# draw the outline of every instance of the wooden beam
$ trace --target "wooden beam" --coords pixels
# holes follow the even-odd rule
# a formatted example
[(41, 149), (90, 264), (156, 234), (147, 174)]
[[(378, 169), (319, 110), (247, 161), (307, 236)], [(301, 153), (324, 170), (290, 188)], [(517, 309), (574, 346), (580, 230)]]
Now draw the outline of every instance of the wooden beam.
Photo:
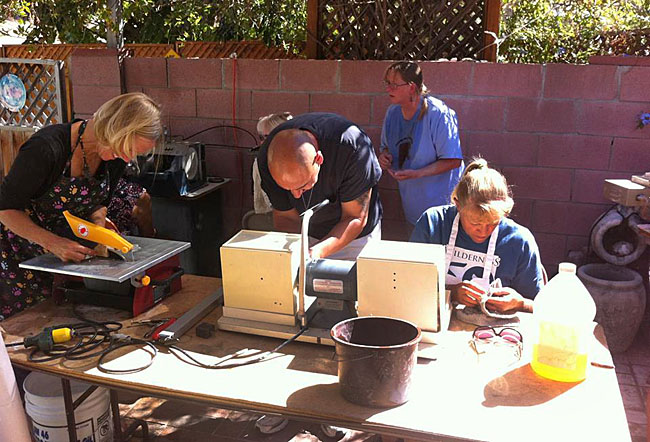
[(496, 38), (498, 38), (499, 32), (501, 5), (501, 0), (485, 0), (484, 11), (484, 31), (488, 31), (483, 36), (483, 59), (492, 62), (497, 62), (497, 52), (498, 48), (496, 42)]
[(318, 41), (319, 37), (319, 25), (320, 19), (319, 4), (319, 0), (307, 0), (307, 31), (305, 53), (306, 57), (310, 59), (315, 59), (319, 58)]

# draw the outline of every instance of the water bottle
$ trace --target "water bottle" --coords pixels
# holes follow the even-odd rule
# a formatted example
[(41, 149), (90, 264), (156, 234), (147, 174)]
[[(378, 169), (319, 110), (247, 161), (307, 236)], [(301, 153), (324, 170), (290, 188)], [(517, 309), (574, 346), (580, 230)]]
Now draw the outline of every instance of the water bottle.
[(548, 282), (534, 299), (533, 315), (537, 334), (534, 342), (531, 366), (536, 373), (549, 379), (566, 382), (577, 382), (585, 379), (588, 362), (588, 350), (592, 339), (596, 306), (590, 294), (577, 276), (575, 263), (560, 263), (558, 274)]

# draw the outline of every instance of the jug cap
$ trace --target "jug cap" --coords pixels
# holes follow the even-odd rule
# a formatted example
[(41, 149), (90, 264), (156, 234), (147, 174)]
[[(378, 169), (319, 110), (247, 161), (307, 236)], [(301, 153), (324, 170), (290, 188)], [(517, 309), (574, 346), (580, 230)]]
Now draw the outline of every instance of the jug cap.
[(563, 262), (559, 264), (558, 269), (558, 273), (560, 273), (564, 272), (569, 273), (576, 274), (576, 265), (573, 263), (567, 262)]

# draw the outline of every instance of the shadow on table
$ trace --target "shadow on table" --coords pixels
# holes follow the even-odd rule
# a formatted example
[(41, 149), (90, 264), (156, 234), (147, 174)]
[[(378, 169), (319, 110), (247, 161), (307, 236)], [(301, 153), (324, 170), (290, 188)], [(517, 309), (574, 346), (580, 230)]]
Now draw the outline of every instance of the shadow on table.
[(337, 425), (345, 426), (345, 420), (358, 421), (363, 421), (371, 417), (388, 409), (389, 408), (372, 408), (354, 404), (344, 399), (340, 393), (338, 382), (329, 384), (317, 384), (298, 390), (291, 394), (287, 400), (287, 408), (294, 409), (304, 409), (305, 415), (314, 414), (313, 410), (305, 408), (305, 404), (318, 404), (319, 410), (337, 410), (337, 415), (332, 415), (332, 420), (337, 422)]
[(508, 406), (532, 406), (541, 404), (547, 402), (571, 389), (580, 383), (550, 382), (538, 383), (539, 376), (532, 369), (529, 363), (511, 371), (501, 376), (496, 377), (485, 384), (484, 391), (484, 395), (485, 399), (483, 405), (487, 407)]

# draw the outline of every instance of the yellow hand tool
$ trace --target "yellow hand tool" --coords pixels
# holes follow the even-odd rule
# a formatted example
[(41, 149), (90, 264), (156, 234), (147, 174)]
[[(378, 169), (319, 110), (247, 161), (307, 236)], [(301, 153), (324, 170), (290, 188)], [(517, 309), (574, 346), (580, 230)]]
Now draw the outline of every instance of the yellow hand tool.
[(51, 327), (47, 327), (40, 333), (34, 336), (25, 337), (23, 343), (24, 347), (29, 348), (27, 347), (37, 346), (42, 351), (51, 351), (54, 347), (55, 344), (70, 341), (75, 335), (75, 331), (67, 327), (55, 328)]
[(139, 249), (116, 232), (112, 230), (105, 228), (70, 214), (69, 211), (64, 211), (63, 213), (75, 236), (100, 244), (105, 245), (107, 248), (126, 260), (129, 253)]

